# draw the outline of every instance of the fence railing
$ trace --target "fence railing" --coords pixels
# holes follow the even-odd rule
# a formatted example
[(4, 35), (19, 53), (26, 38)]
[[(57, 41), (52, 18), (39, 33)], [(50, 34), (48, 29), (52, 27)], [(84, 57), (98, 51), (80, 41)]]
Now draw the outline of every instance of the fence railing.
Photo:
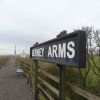
[[(42, 93), (47, 99), (52, 100), (58, 100), (56, 99), (60, 100), (59, 97), (59, 86), (58, 86), (60, 78), (59, 80), (59, 78), (54, 76), (47, 72), (39, 68), (38, 61), (35, 61), (34, 65), (32, 67), (32, 64), (26, 62), (20, 61), (20, 67), (21, 65), (24, 71), (25, 76), (28, 78), (28, 82), (30, 86), (30, 87), (34, 87), (35, 91), (35, 97), (36, 95), (35, 99), (37, 99), (39, 93)], [(78, 86), (79, 85), (72, 84), (68, 82), (66, 82), (66, 91), (62, 91), (66, 93), (66, 100), (69, 99), (67, 100), (71, 100), (70, 97), (67, 97), (67, 87), (69, 91), (69, 89), (78, 95), (83, 97), (87, 99), (88, 100), (100, 100), (100, 97), (83, 89)], [(80, 100), (79, 98), (78, 100)], [(34, 79), (36, 80), (33, 80)]]

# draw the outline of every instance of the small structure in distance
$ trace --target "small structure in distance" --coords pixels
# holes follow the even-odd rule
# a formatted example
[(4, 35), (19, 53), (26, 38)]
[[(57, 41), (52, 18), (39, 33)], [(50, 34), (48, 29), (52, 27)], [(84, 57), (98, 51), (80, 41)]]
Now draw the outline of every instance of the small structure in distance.
[(26, 57), (26, 54), (24, 50), (23, 51), (21, 54), (21, 57), (24, 58)]

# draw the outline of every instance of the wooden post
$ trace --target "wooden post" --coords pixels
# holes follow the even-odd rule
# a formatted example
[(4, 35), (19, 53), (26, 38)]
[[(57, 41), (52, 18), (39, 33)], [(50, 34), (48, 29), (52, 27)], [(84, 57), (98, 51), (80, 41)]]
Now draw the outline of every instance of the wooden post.
[(29, 84), (30, 88), (33, 88), (32, 83), (32, 76), (33, 78), (32, 72), (33, 70), (32, 69), (33, 65), (32, 67), (32, 60), (30, 64), (30, 65), (29, 78)]
[(38, 75), (38, 61), (37, 60), (33, 61), (35, 62), (34, 75), (35, 80), (34, 85), (34, 90), (35, 94), (34, 92), (35, 96), (34, 94), (34, 100), (38, 100), (38, 77), (37, 79)]
[(66, 66), (60, 65), (58, 65), (60, 71), (59, 78), (59, 100), (66, 100), (66, 83), (65, 85), (66, 81)]

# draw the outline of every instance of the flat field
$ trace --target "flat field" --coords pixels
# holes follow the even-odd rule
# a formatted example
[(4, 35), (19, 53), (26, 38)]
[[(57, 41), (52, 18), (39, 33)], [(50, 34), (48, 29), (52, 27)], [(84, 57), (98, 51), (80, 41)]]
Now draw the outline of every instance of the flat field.
[(3, 65), (4, 66), (8, 61), (10, 57), (11, 56), (0, 56), (0, 67), (1, 69)]

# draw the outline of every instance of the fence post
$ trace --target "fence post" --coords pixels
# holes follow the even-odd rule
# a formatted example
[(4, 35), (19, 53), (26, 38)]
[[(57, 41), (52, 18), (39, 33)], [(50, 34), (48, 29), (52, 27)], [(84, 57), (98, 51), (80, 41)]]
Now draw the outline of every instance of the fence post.
[(66, 83), (65, 85), (66, 81), (66, 66), (62, 65), (58, 65), (60, 74), (59, 75), (59, 100), (66, 100)]
[(34, 60), (35, 64), (34, 73), (34, 79), (35, 77), (34, 82), (34, 100), (38, 100), (38, 61), (36, 60)]
[(30, 64), (29, 76), (29, 80), (28, 81), (30, 88), (33, 88), (32, 83), (32, 76), (33, 78), (32, 72), (33, 70), (32, 69), (33, 65), (32, 67), (32, 60)]

